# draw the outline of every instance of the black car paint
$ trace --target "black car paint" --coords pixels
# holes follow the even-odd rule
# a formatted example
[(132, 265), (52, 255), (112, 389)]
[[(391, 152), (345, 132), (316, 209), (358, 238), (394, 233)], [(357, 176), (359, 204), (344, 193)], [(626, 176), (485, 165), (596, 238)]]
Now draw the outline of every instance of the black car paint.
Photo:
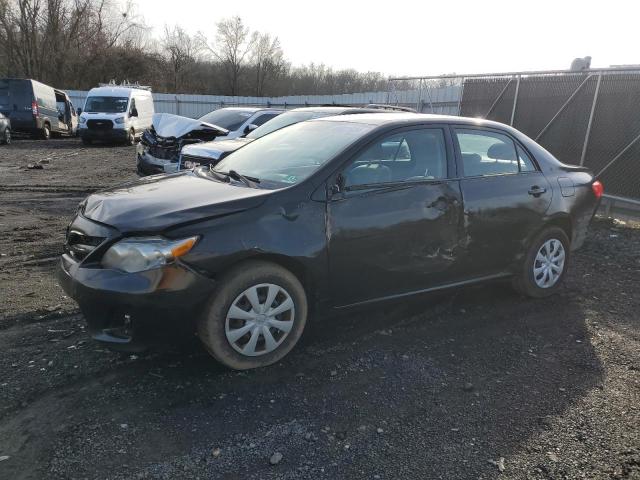
[[(511, 275), (517, 272), (529, 241), (547, 225), (558, 225), (566, 231), (575, 249), (582, 243), (588, 225), (599, 203), (591, 188), (594, 178), (585, 168), (564, 165), (523, 134), (510, 127), (496, 123), (455, 117), (405, 115), (392, 118), (382, 115), (339, 117), (314, 121), (359, 121), (376, 123), (377, 127), (299, 184), (278, 190), (254, 189), (236, 182), (222, 183), (208, 177), (204, 169), (151, 178), (91, 196), (81, 205), (81, 211), (69, 228), (104, 240), (85, 260), (75, 261), (69, 244), (60, 268), (61, 284), (86, 313), (95, 310), (95, 305), (108, 305), (101, 315), (86, 314), (97, 339), (110, 340), (105, 325), (121, 327), (123, 312), (133, 318), (166, 317), (168, 312), (191, 308), (196, 316), (221, 275), (231, 266), (250, 258), (268, 259), (286, 267), (300, 278), (315, 309), (340, 308)], [(374, 139), (398, 129), (415, 128), (442, 128), (447, 137), (448, 171), (447, 179), (396, 182), (351, 190), (340, 188), (341, 168)], [(453, 136), (455, 126), (495, 129), (512, 137), (538, 162), (541, 172), (471, 178), (463, 178), (460, 153)], [(185, 257), (169, 266), (141, 274), (135, 282), (126, 274), (101, 268), (97, 259), (115, 240), (143, 233), (162, 235), (170, 239), (199, 235), (199, 242)], [(537, 185), (547, 189), (539, 195), (530, 195), (528, 190)], [(134, 336), (128, 334), (110, 341), (133, 341)]]

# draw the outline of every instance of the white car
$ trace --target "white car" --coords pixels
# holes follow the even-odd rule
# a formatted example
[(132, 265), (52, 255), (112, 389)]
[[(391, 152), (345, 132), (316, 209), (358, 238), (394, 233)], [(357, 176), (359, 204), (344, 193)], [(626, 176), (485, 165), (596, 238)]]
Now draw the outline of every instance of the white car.
[(267, 108), (228, 107), (216, 110), (205, 115), (196, 120), (189, 118), (166, 113), (154, 115), (152, 126), (142, 136), (141, 141), (137, 148), (136, 157), (137, 171), (140, 176), (144, 176), (177, 171), (180, 167), (178, 162), (182, 148), (186, 146), (210, 141), (239, 139), (275, 117), (281, 114), (284, 110)]
[(85, 101), (84, 109), (77, 109), (81, 113), (79, 119), (78, 132), (84, 144), (91, 144), (94, 140), (113, 141), (122, 141), (130, 145), (134, 145), (136, 138), (140, 137), (144, 131), (150, 127), (155, 110), (151, 91), (147, 88), (136, 86), (127, 86), (107, 85), (91, 89)]

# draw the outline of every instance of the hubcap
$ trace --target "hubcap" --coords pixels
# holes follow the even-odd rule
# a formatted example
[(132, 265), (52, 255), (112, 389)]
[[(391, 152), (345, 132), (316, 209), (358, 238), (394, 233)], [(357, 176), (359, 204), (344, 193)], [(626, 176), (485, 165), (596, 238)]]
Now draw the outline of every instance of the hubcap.
[(562, 243), (556, 239), (549, 239), (540, 248), (536, 256), (533, 267), (534, 280), (538, 287), (543, 288), (549, 288), (556, 284), (562, 274), (565, 260), (565, 250)]
[(285, 289), (277, 285), (264, 283), (252, 286), (240, 294), (233, 302), (226, 316), (225, 329), (226, 338), (231, 346), (238, 352), (247, 356), (260, 356), (274, 351), (284, 340), (292, 328), (295, 317), (295, 307), (292, 298)]

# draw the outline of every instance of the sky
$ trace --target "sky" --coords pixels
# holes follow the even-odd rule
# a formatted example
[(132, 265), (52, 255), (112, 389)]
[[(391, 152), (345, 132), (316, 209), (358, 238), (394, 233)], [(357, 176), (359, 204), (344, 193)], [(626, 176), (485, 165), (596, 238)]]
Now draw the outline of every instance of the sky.
[(429, 1), (389, 0), (328, 0), (314, 1), (254, 0), (198, 1), (133, 0), (138, 13), (152, 30), (152, 35), (160, 36), (164, 26), (178, 24), (191, 33), (201, 31), (212, 41), (215, 36), (215, 25), (221, 18), (237, 15), (252, 29), (270, 33), (279, 37), (286, 57), (293, 65), (323, 63), (336, 69), (351, 68), (361, 71), (376, 71), (391, 76), (502, 72), (513, 71), (567, 69), (574, 57), (592, 56), (592, 68), (621, 64), (640, 64), (640, 42), (638, 38), (637, 18), (640, 13), (640, 2), (615, 0), (594, 2), (566, 0), (508, 1), (484, 0)]

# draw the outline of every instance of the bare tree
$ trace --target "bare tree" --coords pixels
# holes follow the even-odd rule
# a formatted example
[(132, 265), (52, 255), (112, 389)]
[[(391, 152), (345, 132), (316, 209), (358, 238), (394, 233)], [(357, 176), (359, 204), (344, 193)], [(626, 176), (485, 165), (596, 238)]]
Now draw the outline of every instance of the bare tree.
[(217, 23), (216, 41), (213, 49), (211, 49), (215, 57), (223, 66), (227, 85), (230, 95), (239, 95), (239, 83), (241, 75), (246, 65), (248, 56), (255, 42), (255, 36), (250, 35), (249, 27), (245, 26), (241, 18), (236, 16), (221, 21)]
[(165, 26), (164, 36), (161, 43), (163, 52), (172, 74), (173, 88), (173, 92), (178, 92), (183, 86), (183, 80), (190, 70), (197, 62), (206, 45), (206, 40), (200, 32), (192, 36), (179, 26), (175, 26), (171, 28)]
[(263, 96), (267, 82), (271, 80), (274, 80), (284, 72), (286, 68), (286, 63), (284, 59), (284, 55), (278, 37), (273, 37), (267, 33), (254, 32), (254, 43), (251, 55), (251, 62), (255, 72), (255, 92), (256, 96)]

